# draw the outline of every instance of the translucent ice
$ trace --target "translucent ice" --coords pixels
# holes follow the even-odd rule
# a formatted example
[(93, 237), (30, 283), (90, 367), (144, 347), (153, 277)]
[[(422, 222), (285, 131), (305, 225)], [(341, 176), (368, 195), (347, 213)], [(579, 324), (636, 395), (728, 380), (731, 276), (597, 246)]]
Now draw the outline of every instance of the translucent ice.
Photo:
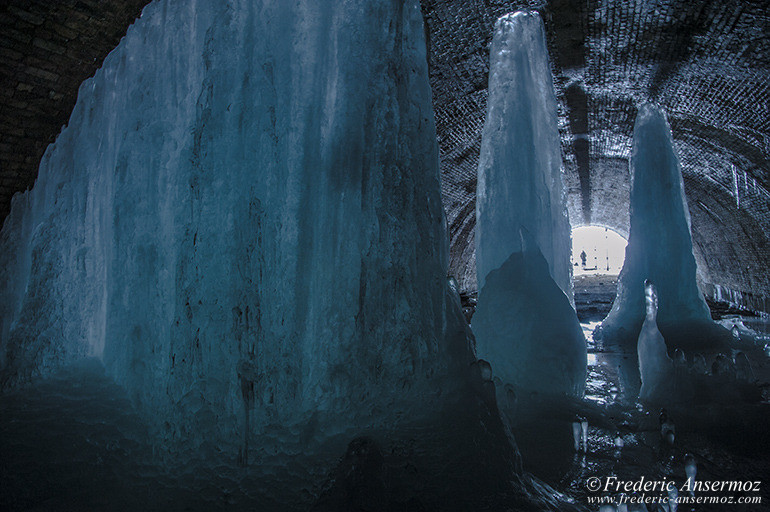
[(667, 489), (668, 501), (667, 503), (669, 512), (676, 512), (678, 508), (678, 498), (679, 494), (677, 486), (674, 482), (670, 482)]
[(730, 357), (725, 354), (718, 354), (712, 364), (711, 373), (715, 376), (728, 380), (734, 380), (736, 377), (736, 370), (735, 365)]
[(697, 472), (697, 463), (693, 455), (687, 453), (684, 458), (685, 469), (686, 477), (687, 477), (686, 484), (686, 488), (692, 496)]
[(673, 445), (675, 440), (676, 428), (675, 424), (673, 420), (668, 414), (667, 410), (664, 408), (662, 408), (659, 417), (660, 433), (661, 439), (666, 442), (670, 445)]
[(751, 365), (747, 357), (744, 352), (737, 352), (735, 355), (735, 362), (736, 378), (741, 381), (752, 382), (755, 380), (754, 373), (752, 369)]
[(627, 345), (635, 341), (645, 317), (644, 294), (644, 280), (649, 279), (656, 284), (659, 301), (657, 323), (669, 346), (686, 348), (710, 343), (726, 332), (711, 321), (708, 307), (696, 284), (696, 265), (692, 250), (689, 213), (684, 193), (679, 161), (674, 149), (671, 132), (665, 115), (661, 109), (646, 103), (639, 110), (634, 129), (632, 163), (632, 181), (630, 203), (630, 233), (624, 265), (619, 277), (617, 295), (611, 311), (602, 324), (602, 339)]
[(570, 227), (567, 214), (562, 174), (561, 147), (557, 124), (557, 109), (542, 20), (536, 12), (518, 12), (501, 17), (496, 23), (490, 54), (489, 91), (487, 115), (483, 132), (479, 165), (476, 204), (476, 259), (478, 286), (481, 291), (490, 272), (501, 267), (511, 254), (522, 250), (518, 234), (521, 227), (530, 232), (546, 260), (550, 275), (572, 302), (572, 287), (570, 257)]
[(524, 252), (514, 252), (503, 265), (489, 274), (486, 284), (479, 294), (478, 306), (473, 318), (473, 329), (476, 336), (478, 355), (491, 362), (496, 374), (503, 382), (513, 384), (515, 388), (549, 394), (581, 395), (585, 386), (587, 353), (584, 336), (576, 315), (567, 298), (549, 275), (547, 263), (534, 242), (522, 233)]
[(576, 418), (572, 423), (572, 427), (574, 448), (576, 452), (580, 451), (581, 446), (582, 428), (582, 423), (581, 425), (582, 420), (580, 418)]
[(703, 375), (709, 373), (707, 365), (705, 358), (701, 353), (697, 353), (693, 359), (692, 371), (697, 374)]
[(687, 365), (686, 357), (684, 352), (680, 349), (676, 349), (674, 352), (674, 364), (678, 367), (686, 367)]
[(657, 326), (656, 321), (658, 306), (658, 299), (654, 285), (648, 281), (645, 285), (646, 316), (639, 335), (637, 348), (641, 385), (639, 396), (640, 400), (651, 402), (658, 402), (666, 397), (671, 392), (674, 381), (674, 369), (672, 360), (668, 356), (665, 342)]
[(451, 396), (450, 368), (467, 368), (471, 358), (464, 321), (446, 283), (447, 250), (421, 10), (417, 1), (325, 2), (224, 1), (187, 3), (163, 0), (151, 3), (93, 78), (83, 83), (68, 125), (44, 154), (35, 188), (16, 197), (0, 238), (0, 346), (3, 383), (13, 385), (68, 360), (89, 354), (102, 356), (108, 370), (156, 420), (168, 438), (191, 438), (213, 428), (246, 445), (246, 432), (267, 425), (306, 425), (328, 433), (359, 423), (371, 424), (424, 411), (432, 396)]
[(556, 106), (542, 20), (536, 12), (519, 12), (500, 18), (496, 24), (490, 55), (489, 99), (478, 171), (477, 199), (476, 264), (480, 292), (473, 325), (479, 355), (490, 361), (503, 381), (525, 389), (561, 394), (581, 394), (584, 387), (586, 360), (585, 340), (571, 304), (570, 230), (566, 212)]

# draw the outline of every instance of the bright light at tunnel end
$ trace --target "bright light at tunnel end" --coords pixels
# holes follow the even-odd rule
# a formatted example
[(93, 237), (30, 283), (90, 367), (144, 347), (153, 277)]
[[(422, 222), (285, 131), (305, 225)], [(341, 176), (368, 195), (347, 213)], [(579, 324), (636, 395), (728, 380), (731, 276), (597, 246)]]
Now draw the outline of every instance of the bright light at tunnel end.
[[(571, 260), (574, 275), (599, 274), (618, 275), (623, 265), (627, 240), (615, 231), (603, 226), (585, 226), (572, 229), (572, 251)], [(583, 252), (585, 256), (585, 263), (583, 259)]]

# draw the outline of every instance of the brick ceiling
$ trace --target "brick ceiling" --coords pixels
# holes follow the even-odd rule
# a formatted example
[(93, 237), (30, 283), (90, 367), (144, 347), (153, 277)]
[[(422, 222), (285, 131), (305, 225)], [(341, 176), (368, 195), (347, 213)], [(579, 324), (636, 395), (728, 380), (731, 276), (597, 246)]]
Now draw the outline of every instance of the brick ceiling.
[[(770, 0), (621, 0), (557, 0), (549, 1), (463, 0), (421, 0), (429, 35), (431, 75), (444, 181), (444, 197), (451, 231), (451, 269), (464, 289), (475, 288), (474, 245), (476, 167), (486, 106), (488, 48), (494, 23), (499, 16), (523, 7), (540, 10), (546, 25), (557, 92), (570, 217), (573, 227), (590, 223), (608, 226), (627, 235), (630, 138), (638, 105), (650, 100), (660, 103), (668, 113), (682, 163), (686, 191), (691, 212), (696, 255), (703, 281), (752, 293), (757, 299), (770, 294), (770, 115)], [(0, 217), (6, 218), (12, 194), (33, 184), (42, 153), (67, 121), (83, 80), (92, 75), (148, 0), (7, 0), (0, 11)]]

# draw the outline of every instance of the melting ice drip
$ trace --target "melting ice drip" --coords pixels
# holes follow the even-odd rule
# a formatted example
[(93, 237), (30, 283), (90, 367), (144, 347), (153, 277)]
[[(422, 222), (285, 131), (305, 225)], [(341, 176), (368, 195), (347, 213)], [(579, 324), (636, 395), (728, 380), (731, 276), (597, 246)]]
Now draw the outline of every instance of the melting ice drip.
[(645, 281), (646, 316), (639, 335), (637, 347), (641, 384), (639, 395), (640, 400), (651, 402), (658, 402), (670, 395), (674, 377), (673, 363), (668, 355), (664, 338), (658, 329), (656, 321), (658, 306), (658, 299), (655, 287), (650, 281)]

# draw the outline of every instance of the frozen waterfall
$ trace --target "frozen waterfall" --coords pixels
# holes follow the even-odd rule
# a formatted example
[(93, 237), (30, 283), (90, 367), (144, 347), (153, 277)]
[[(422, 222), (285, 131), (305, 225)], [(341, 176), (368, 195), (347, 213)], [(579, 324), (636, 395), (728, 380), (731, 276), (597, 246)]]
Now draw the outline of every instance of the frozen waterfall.
[(361, 424), (374, 425), (425, 410), (437, 396), (447, 396), (472, 358), (461, 314), (446, 283), (447, 245), (440, 191), (437, 151), (420, 7), (416, 2), (234, 2), (157, 2), (150, 4), (94, 78), (84, 82), (69, 124), (45, 153), (34, 189), (15, 198), (0, 244), (3, 385), (13, 386), (84, 355), (100, 356), (110, 374), (157, 418), (169, 439), (214, 429), (226, 435), (271, 424), (304, 424), (310, 416), (324, 433)]
[(496, 23), (490, 54), (489, 92), (487, 114), (482, 139), (478, 175), (476, 210), (476, 259), (479, 289), (483, 288), (487, 275), (499, 267), (514, 253), (522, 250), (519, 231), (523, 227), (531, 234), (548, 263), (550, 274), (561, 290), (572, 300), (572, 273), (570, 263), (570, 230), (563, 183), (561, 149), (557, 123), (557, 108), (543, 25), (537, 12), (520, 12), (501, 17)]
[[(258, 1), (184, 2), (161, 0), (151, 3), (93, 78), (83, 83), (69, 123), (44, 155), (34, 189), (16, 196), (0, 237), (0, 379), (7, 403), (33, 408), (39, 422), (55, 423), (57, 414), (82, 427), (30, 465), (29, 438), (12, 417), (6, 422), (9, 451), (26, 468), (18, 478), (45, 489), (50, 481), (39, 467), (68, 467), (103, 451), (102, 445), (73, 458), (69, 438), (93, 435), (124, 453), (98, 471), (121, 490), (113, 496), (91, 481), (83, 499), (100, 503), (92, 509), (148, 508), (125, 504), (144, 501), (142, 489), (164, 487), (168, 492), (153, 507), (184, 510), (336, 510), (386, 502), (397, 509), (472, 510), (479, 506), (575, 509), (522, 470), (520, 457), (498, 413), (488, 372), (480, 373), (457, 291), (447, 280), (448, 239), (440, 194), (440, 176), (421, 9), (417, 0)], [(137, 410), (137, 435), (124, 436), (120, 413), (127, 398)], [(68, 508), (70, 495), (58, 493), (59, 508)]]

